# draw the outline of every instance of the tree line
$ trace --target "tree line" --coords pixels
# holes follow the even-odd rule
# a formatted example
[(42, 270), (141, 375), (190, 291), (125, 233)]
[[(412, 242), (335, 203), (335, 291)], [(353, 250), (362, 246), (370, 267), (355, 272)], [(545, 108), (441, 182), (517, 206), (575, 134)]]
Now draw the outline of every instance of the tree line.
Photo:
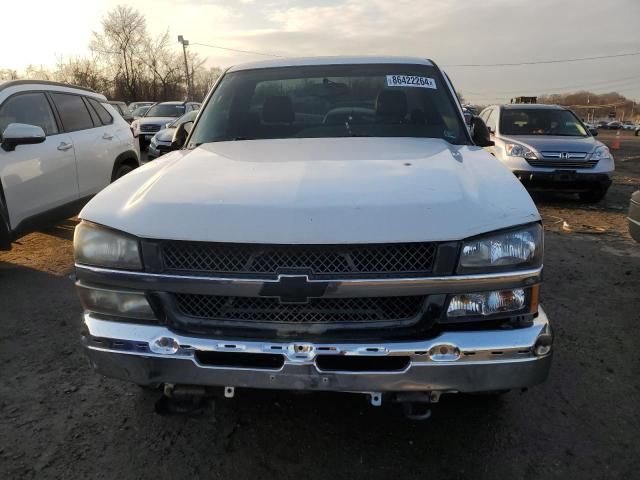
[(587, 91), (581, 91), (577, 92), (564, 94), (549, 94), (538, 97), (538, 103), (547, 103), (568, 106), (581, 117), (590, 120), (606, 119), (611, 113), (615, 119), (622, 121), (626, 120), (635, 121), (640, 120), (640, 103), (627, 98), (619, 93), (615, 92), (600, 94)]
[[(155, 37), (148, 32), (145, 15), (127, 5), (119, 5), (106, 14), (101, 23), (101, 30), (93, 33), (88, 56), (69, 59), (60, 58), (52, 70), (30, 65), (22, 72), (9, 69), (0, 69), (0, 80), (10, 80), (22, 78), (38, 80), (52, 80), (90, 88), (105, 95), (108, 99), (128, 102), (144, 100), (155, 101), (186, 100), (188, 95), (187, 82), (183, 52), (172, 46), (178, 42), (170, 38), (168, 30)], [(205, 67), (205, 60), (195, 52), (187, 51), (187, 59), (191, 89), (191, 100), (201, 101), (221, 73), (221, 69), (217, 67)]]

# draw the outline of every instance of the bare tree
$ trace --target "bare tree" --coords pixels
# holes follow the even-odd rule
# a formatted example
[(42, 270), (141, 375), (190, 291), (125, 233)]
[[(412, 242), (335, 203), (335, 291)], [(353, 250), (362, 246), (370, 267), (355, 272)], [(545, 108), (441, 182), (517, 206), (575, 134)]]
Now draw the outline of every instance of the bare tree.
[[(67, 59), (59, 58), (55, 69), (50, 71), (30, 64), (22, 75), (11, 69), (0, 70), (0, 80), (23, 77), (35, 79), (53, 79), (66, 83), (87, 87), (104, 94), (110, 98), (129, 101), (142, 100), (164, 101), (186, 99), (187, 89), (182, 52), (171, 42), (168, 30), (154, 39), (147, 33), (145, 16), (127, 5), (119, 5), (107, 13), (102, 22), (100, 32), (94, 32), (90, 45), (91, 55), (87, 57), (78, 57)], [(193, 99), (202, 100), (222, 72), (218, 67), (205, 67), (206, 60), (191, 50), (188, 54), (189, 74)]]
[(146, 19), (141, 13), (126, 5), (118, 5), (106, 15), (102, 22), (102, 32), (94, 32), (90, 48), (106, 60), (110, 65), (114, 73), (114, 79), (116, 86), (120, 84), (124, 89), (123, 95), (130, 100), (138, 98), (143, 77), (144, 61), (144, 50), (148, 42), (148, 35), (146, 29)]
[(111, 83), (98, 59), (94, 56), (87, 58), (78, 57), (65, 61), (61, 58), (58, 59), (57, 66), (54, 77), (57, 81), (90, 88), (98, 92), (109, 93)]
[(0, 69), (0, 80), (15, 80), (19, 78), (19, 75), (17, 71), (12, 69)]
[(51, 80), (52, 76), (51, 72), (45, 70), (42, 65), (36, 66), (29, 64), (25, 71), (25, 77), (29, 79), (36, 80)]
[(218, 67), (207, 67), (200, 66), (199, 68), (194, 70), (193, 77), (193, 86), (192, 90), (195, 101), (202, 101), (207, 94), (221, 75), (223, 70)]
[(155, 39), (148, 38), (146, 47), (145, 64), (151, 73), (150, 98), (168, 98), (180, 93), (180, 84), (183, 80), (183, 72), (181, 66), (181, 59), (178, 53), (170, 49), (169, 44), (169, 32), (168, 30)]

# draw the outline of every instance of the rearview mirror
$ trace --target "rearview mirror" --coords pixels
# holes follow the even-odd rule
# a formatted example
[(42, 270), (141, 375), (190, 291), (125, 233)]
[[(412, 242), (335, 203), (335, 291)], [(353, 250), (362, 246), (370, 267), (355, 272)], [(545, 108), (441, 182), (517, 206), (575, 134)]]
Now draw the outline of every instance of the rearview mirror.
[(484, 147), (494, 146), (494, 142), (490, 138), (490, 131), (483, 120), (478, 116), (473, 116), (471, 120), (471, 132), (472, 138), (474, 142), (477, 146)]
[(5, 151), (11, 151), (15, 150), (16, 146), (21, 145), (36, 144), (44, 142), (46, 138), (46, 135), (41, 127), (27, 124), (16, 123), (12, 123), (7, 126), (2, 134), (2, 141), (0, 145)]
[(590, 132), (593, 137), (594, 135), (594, 137), (598, 135), (598, 130), (595, 128), (590, 128), (589, 131)]
[(188, 136), (193, 126), (194, 121), (191, 121), (182, 123), (175, 129), (170, 148), (172, 150), (177, 150), (183, 148), (186, 142)]

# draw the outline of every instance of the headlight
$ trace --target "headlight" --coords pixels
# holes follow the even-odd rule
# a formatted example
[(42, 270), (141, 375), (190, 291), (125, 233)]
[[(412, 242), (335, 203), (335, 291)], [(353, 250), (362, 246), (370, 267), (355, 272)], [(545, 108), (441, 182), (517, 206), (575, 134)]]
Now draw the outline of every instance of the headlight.
[(136, 238), (84, 221), (76, 227), (74, 237), (74, 255), (76, 263), (96, 266), (127, 269), (140, 270), (142, 266), (139, 251), (139, 244)]
[(532, 150), (522, 145), (513, 143), (505, 143), (505, 149), (507, 156), (520, 157), (527, 159), (536, 159), (536, 153)]
[(609, 159), (611, 156), (610, 150), (606, 146), (602, 145), (602, 146), (597, 147), (595, 151), (591, 154), (591, 159), (594, 160), (602, 160)]
[(462, 273), (490, 272), (494, 270), (504, 270), (515, 267), (521, 268), (532, 267), (537, 267), (542, 264), (543, 246), (543, 237), (542, 226), (537, 223), (521, 228), (487, 235), (464, 241), (457, 272)]
[(150, 143), (150, 145), (155, 146), (157, 145), (157, 134), (156, 134), (151, 138)]

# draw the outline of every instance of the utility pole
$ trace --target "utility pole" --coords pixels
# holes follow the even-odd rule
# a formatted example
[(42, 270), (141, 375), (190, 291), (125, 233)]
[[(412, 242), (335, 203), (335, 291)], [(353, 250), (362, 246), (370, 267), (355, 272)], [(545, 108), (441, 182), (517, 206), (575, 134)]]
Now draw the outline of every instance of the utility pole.
[(178, 36), (178, 41), (182, 44), (183, 50), (185, 69), (186, 78), (187, 96), (187, 100), (191, 100), (191, 84), (187, 59), (186, 48), (190, 42), (181, 35)]

